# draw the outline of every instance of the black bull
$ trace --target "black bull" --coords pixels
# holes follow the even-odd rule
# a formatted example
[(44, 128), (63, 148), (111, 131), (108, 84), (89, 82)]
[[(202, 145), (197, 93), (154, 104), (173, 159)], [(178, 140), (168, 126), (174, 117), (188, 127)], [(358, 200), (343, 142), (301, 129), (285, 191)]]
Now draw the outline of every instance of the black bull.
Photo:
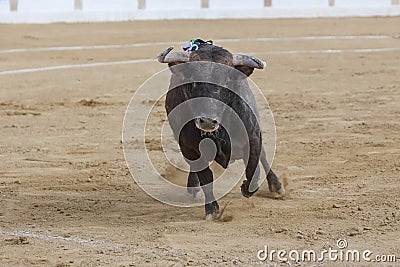
[[(246, 79), (253, 72), (254, 68), (260, 69), (265, 68), (265, 62), (254, 57), (238, 54), (232, 54), (223, 48), (209, 44), (201, 44), (198, 50), (191, 52), (178, 52), (170, 53), (172, 47), (159, 54), (158, 60), (163, 63), (168, 63), (172, 74), (170, 86), (166, 98), (166, 110), (168, 115), (181, 104), (189, 100), (201, 99), (200, 105), (191, 105), (183, 111), (187, 118), (187, 113), (191, 113), (191, 120), (182, 121), (180, 116), (169, 117), (169, 123), (179, 144), (182, 153), (190, 166), (190, 171), (187, 184), (188, 192), (195, 196), (199, 191), (201, 185), (205, 196), (205, 203), (206, 219), (211, 219), (220, 216), (219, 206), (214, 196), (212, 184), (213, 180), (213, 174), (209, 167), (209, 161), (214, 160), (226, 169), (230, 161), (243, 159), (246, 166), (245, 174), (246, 178), (241, 186), (242, 195), (249, 198), (258, 190), (259, 166), (260, 160), (267, 175), (267, 179), (270, 191), (284, 194), (285, 190), (268, 164), (262, 142), (262, 135), (258, 117), (258, 113), (255, 100)], [(201, 150), (201, 141), (207, 138), (215, 143), (215, 153), (207, 153)], [(235, 137), (241, 124), (246, 136)], [(232, 122), (235, 116), (239, 118), (240, 124)]]

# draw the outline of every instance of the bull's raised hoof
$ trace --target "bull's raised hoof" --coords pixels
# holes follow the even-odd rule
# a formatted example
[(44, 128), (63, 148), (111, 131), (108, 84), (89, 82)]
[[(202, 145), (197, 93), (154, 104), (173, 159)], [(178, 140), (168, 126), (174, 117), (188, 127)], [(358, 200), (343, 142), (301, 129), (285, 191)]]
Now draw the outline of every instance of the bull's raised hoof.
[(203, 198), (203, 194), (200, 187), (189, 187), (187, 188), (187, 192), (194, 200), (198, 201), (202, 199)]
[(201, 200), (203, 196), (197, 174), (192, 172), (190, 173), (189, 174), (187, 184), (187, 193), (195, 200)]

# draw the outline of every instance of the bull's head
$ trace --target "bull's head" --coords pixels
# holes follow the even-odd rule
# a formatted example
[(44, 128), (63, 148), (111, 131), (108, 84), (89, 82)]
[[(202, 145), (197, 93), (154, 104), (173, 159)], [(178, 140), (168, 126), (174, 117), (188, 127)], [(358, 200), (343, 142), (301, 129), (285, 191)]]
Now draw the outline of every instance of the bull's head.
[[(184, 88), (185, 92), (187, 98), (206, 97), (210, 99), (204, 105), (195, 120), (195, 124), (197, 128), (204, 132), (215, 132), (219, 127), (223, 110), (220, 110), (213, 100), (216, 99), (225, 102), (229, 102), (229, 99), (223, 99), (229, 97), (227, 93), (224, 93), (224, 88), (230, 88), (244, 82), (243, 80), (252, 74), (254, 69), (263, 69), (267, 66), (265, 62), (257, 58), (251, 56), (240, 54), (233, 54), (221, 47), (209, 44), (199, 45), (199, 49), (191, 52), (174, 52), (170, 53), (173, 47), (170, 47), (158, 55), (158, 61), (162, 63), (167, 63), (175, 76), (185, 75), (176, 71), (184, 72), (185, 68), (172, 68), (177, 64), (193, 62), (212, 62), (220, 64), (204, 64), (201, 68), (196, 70), (196, 76), (209, 77), (205, 80), (213, 80), (218, 79), (218, 84), (224, 86), (218, 86), (214, 83), (200, 82), (194, 82), (190, 85)], [(195, 75), (192, 73), (185, 73), (188, 75)]]

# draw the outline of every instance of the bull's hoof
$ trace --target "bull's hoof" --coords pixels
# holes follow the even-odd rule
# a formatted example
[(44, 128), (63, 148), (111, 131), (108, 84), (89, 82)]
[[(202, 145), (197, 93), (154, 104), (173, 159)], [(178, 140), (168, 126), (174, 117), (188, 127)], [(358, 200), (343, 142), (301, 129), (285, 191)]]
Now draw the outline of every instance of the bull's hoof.
[(205, 218), (207, 221), (219, 219), (222, 215), (220, 211), (219, 210), (219, 205), (217, 201), (214, 201), (205, 205), (206, 216)]
[(202, 200), (203, 196), (202, 191), (200, 188), (201, 187), (188, 187), (187, 189), (187, 193), (195, 200), (197, 201)]
[(285, 194), (285, 190), (283, 185), (279, 182), (275, 183), (271, 182), (268, 182), (269, 191), (271, 192), (275, 192), (281, 195), (284, 195)]
[(194, 194), (193, 198), (197, 201), (204, 199), (203, 198), (203, 194), (201, 190), (198, 190), (200, 191), (196, 191), (198, 192)]
[(205, 218), (206, 221), (212, 221), (213, 219), (213, 214), (207, 214)]
[(286, 192), (282, 184), (281, 188), (276, 192), (279, 194), (283, 196), (283, 194), (284, 196)]
[(241, 191), (243, 196), (247, 198), (248, 198), (255, 194), (258, 190), (258, 188), (252, 192), (249, 192), (248, 188), (250, 187), (247, 184), (247, 180), (245, 180), (241, 186)]
[(205, 218), (206, 221), (223, 221), (223, 216), (221, 212), (220, 211), (216, 211), (211, 214), (207, 214)]

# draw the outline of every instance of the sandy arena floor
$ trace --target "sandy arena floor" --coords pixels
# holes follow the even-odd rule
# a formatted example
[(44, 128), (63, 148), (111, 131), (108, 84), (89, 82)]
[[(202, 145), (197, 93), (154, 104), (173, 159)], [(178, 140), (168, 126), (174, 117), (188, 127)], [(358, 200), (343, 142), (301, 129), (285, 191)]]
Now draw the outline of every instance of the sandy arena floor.
[[(400, 30), (400, 17), (390, 18), (279, 20), (170, 21), (91, 24), (17, 25), (0, 25), (0, 266), (232, 266), (266, 265), (257, 259), (257, 252), (266, 245), (271, 249), (296, 250), (337, 248), (337, 239), (347, 239), (349, 249), (370, 250), (376, 255), (397, 255), (397, 263), (387, 264), (394, 267), (400, 263)], [(230, 222), (205, 222), (204, 207), (180, 208), (168, 206), (150, 198), (135, 184), (125, 164), (121, 142), (122, 123), (125, 110), (136, 89), (150, 76), (166, 67), (156, 62), (95, 66), (16, 73), (6, 71), (54, 66), (153, 58), (168, 46), (154, 43), (189, 40), (194, 37), (209, 39), (239, 39), (235, 42), (221, 41), (215, 43), (235, 52), (252, 52), (269, 62), (268, 71), (257, 71), (251, 77), (263, 90), (274, 114), (277, 128), (277, 148), (273, 168), (282, 178), (287, 177), (288, 196), (282, 200), (269, 198), (266, 185), (251, 199), (244, 199), (237, 187), (219, 202), (230, 203), (225, 212), (233, 218)], [(146, 46), (71, 50), (33, 51), (29, 48), (108, 45), (149, 42)], [(317, 266), (344, 266), (327, 260)], [(276, 37), (275, 40), (244, 40), (244, 38)], [(375, 266), (377, 264), (362, 262), (347, 265)], [(28, 48), (26, 51), (2, 51)], [(319, 38), (286, 38), (315, 36)], [(338, 36), (356, 36), (352, 38), (338, 38)], [(309, 266), (308, 262), (297, 265)]]

